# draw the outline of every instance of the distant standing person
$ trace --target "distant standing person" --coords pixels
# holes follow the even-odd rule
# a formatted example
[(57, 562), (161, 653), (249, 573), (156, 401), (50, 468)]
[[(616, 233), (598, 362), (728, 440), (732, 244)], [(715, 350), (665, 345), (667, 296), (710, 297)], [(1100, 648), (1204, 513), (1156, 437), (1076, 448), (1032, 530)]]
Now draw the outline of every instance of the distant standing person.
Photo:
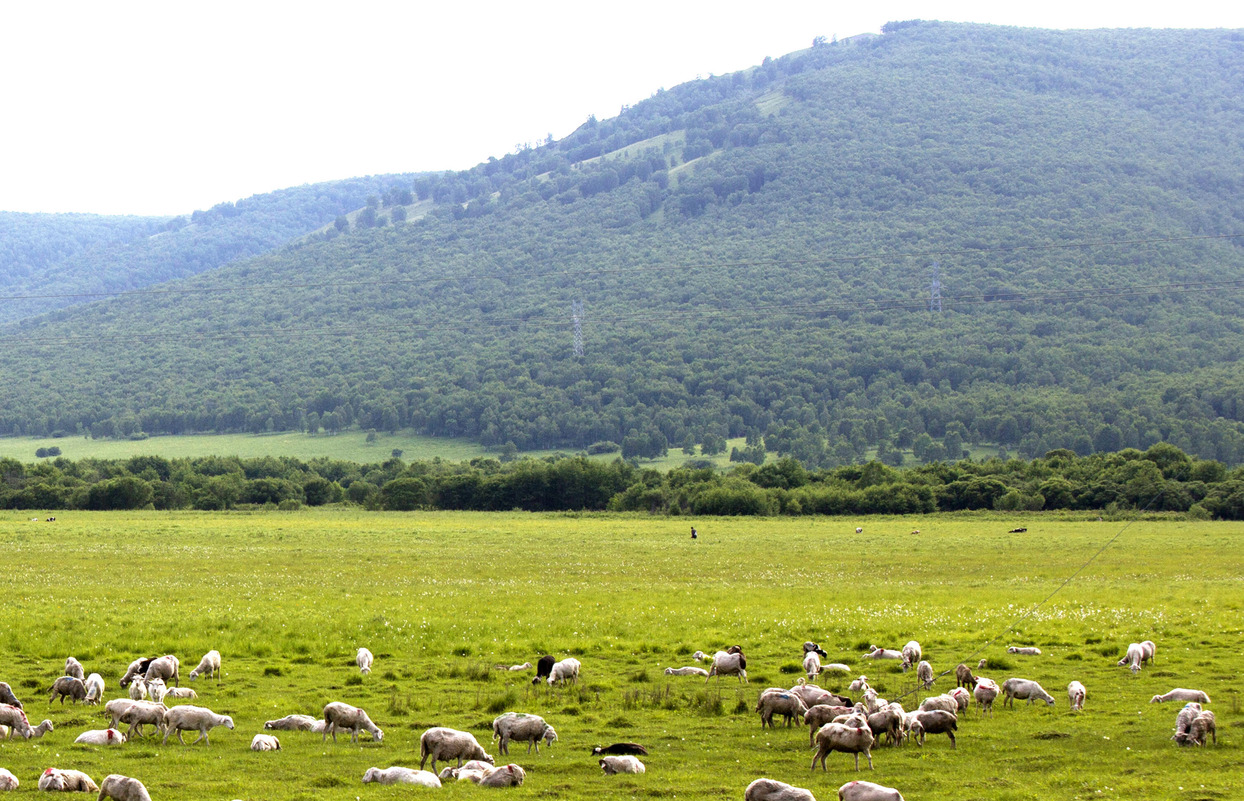
[(691, 538), (693, 539), (697, 539), (697, 534), (696, 530), (693, 526), (691, 529)]

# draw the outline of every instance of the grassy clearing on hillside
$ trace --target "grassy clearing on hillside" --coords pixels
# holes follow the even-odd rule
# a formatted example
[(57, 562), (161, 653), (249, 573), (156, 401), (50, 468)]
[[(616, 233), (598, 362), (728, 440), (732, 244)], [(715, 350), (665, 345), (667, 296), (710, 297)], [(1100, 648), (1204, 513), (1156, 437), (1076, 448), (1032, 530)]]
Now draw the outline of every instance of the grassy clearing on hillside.
[[(909, 800), (1094, 798), (1227, 799), (1241, 796), (1239, 686), (1244, 557), (1240, 523), (1137, 522), (1049, 603), (985, 649), (995, 680), (1017, 675), (1037, 679), (1059, 700), (1056, 708), (1019, 705), (982, 720), (974, 707), (961, 720), (957, 750), (939, 735), (924, 746), (874, 749), (875, 772), (855, 773), (847, 756), (831, 754), (828, 774), (810, 772), (806, 727), (763, 732), (753, 710), (759, 690), (794, 684), (805, 638), (820, 641), (833, 661), (849, 662), (891, 700), (914, 688), (914, 677), (859, 658), (869, 642), (897, 648), (914, 637), (938, 671), (951, 669), (1061, 584), (1121, 526), (1024, 517), (1025, 534), (1007, 534), (1014, 521), (999, 517), (867, 518), (857, 536), (855, 520), (696, 519), (701, 539), (690, 541), (685, 521), (623, 515), (307, 513), (72, 513), (42, 524), (12, 513), (0, 520), (0, 543), (9, 569), (0, 576), (0, 679), (11, 683), (35, 722), (49, 716), (57, 728), (40, 741), (0, 743), (0, 763), (23, 781), (16, 797), (32, 792), (45, 767), (79, 767), (97, 779), (116, 771), (143, 779), (155, 798), (388, 799), (419, 791), (361, 785), (366, 767), (418, 764), (418, 736), (431, 724), (470, 729), (496, 755), (488, 726), (507, 709), (541, 714), (558, 729), (560, 741), (537, 757), (514, 745), (509, 756), (529, 773), (517, 796), (740, 798), (747, 783), (761, 774), (810, 788), (824, 801), (846, 780), (864, 778), (899, 787)], [(70, 744), (79, 732), (104, 725), (94, 709), (47, 704), (45, 693), (71, 653), (106, 678), (106, 698), (118, 697), (117, 679), (134, 656), (173, 652), (181, 657), (183, 682), (202, 654), (213, 647), (224, 654), (224, 681), (193, 683), (203, 705), (233, 716), (237, 730), (215, 729), (210, 747), (139, 741), (111, 750)], [(363, 705), (386, 733), (382, 743), (323, 745), (315, 734), (281, 733), (282, 752), (259, 755), (246, 750), (265, 720), (293, 713), (317, 714), (330, 699)], [(1147, 701), (1177, 685), (1208, 691), (1220, 726), (1218, 747), (1178, 749), (1168, 738), (1178, 708)], [(691, 664), (690, 653), (741, 643), (749, 659), (750, 684), (663, 676), (663, 667)], [(492, 666), (532, 661), (543, 652), (580, 658), (584, 677), (579, 687), (550, 690)], [(588, 748), (619, 740), (642, 741), (652, 752), (643, 777), (602, 777)], [(1135, 677), (1114, 665), (1129, 642), (1149, 638), (1158, 643), (1156, 663)], [(1074, 678), (1088, 685), (1086, 713), (1070, 714), (1064, 688)], [(360, 678), (352, 656), (360, 644), (377, 654), (373, 674)], [(1046, 652), (1039, 658), (1007, 656), (1008, 644), (1037, 644)], [(476, 798), (484, 789), (451, 784), (442, 793)], [(826, 677), (821, 684), (842, 691), (849, 679)]]

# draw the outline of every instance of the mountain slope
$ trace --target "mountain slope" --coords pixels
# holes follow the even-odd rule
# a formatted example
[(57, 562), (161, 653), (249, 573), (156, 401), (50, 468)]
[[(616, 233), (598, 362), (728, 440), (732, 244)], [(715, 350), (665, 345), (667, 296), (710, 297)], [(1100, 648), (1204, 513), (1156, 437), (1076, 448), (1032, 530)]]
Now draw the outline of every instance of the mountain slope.
[[(1242, 221), (1244, 35), (1219, 31), (1041, 31), (920, 22), (892, 26), (884, 36), (792, 54), (747, 71), (679, 86), (556, 142), (455, 174), (420, 177), (413, 189), (434, 208), (420, 221), (314, 242), (176, 283), (174, 294), (123, 298), (56, 315), (4, 338), (6, 374), (29, 377), (6, 386), (0, 433), (163, 431), (412, 426), (421, 432), (529, 447), (581, 446), (599, 440), (681, 444), (749, 434), (815, 465), (858, 459), (866, 446), (985, 440), (1033, 454), (1064, 446), (1083, 452), (1170, 440), (1194, 454), (1234, 462), (1244, 458), (1239, 287)], [(944, 312), (928, 313), (931, 262), (939, 261)], [(584, 356), (573, 354), (572, 302), (583, 300)]]

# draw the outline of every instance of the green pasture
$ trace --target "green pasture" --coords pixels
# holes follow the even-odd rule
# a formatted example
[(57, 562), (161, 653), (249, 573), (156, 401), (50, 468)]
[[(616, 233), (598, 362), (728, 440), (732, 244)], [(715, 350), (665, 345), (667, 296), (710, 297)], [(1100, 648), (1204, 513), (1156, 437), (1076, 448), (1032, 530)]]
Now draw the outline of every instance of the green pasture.
[[(637, 516), (438, 513), (390, 514), (334, 510), (287, 513), (66, 513), (49, 523), (8, 511), (1, 519), (0, 679), (12, 684), (34, 724), (48, 716), (57, 727), (41, 740), (0, 742), (0, 764), (22, 780), (14, 798), (31, 797), (45, 767), (82, 768), (98, 781), (112, 771), (141, 778), (155, 799), (383, 800), (435, 792), (468, 799), (493, 791), (450, 782), (441, 792), (360, 784), (367, 767), (418, 766), (418, 735), (433, 724), (471, 730), (494, 756), (489, 723), (504, 710), (541, 714), (559, 731), (560, 741), (538, 756), (513, 745), (509, 757), (528, 772), (515, 797), (739, 799), (751, 779), (766, 776), (809, 788), (823, 801), (848, 779), (865, 778), (898, 787), (909, 801), (992, 799), (1231, 799), (1244, 797), (1239, 689), (1244, 598), (1244, 524), (1176, 521), (1085, 522), (1041, 516), (830, 519), (672, 519)], [(828, 773), (811, 772), (807, 727), (763, 731), (752, 709), (761, 689), (794, 684), (807, 638), (867, 676), (884, 697), (915, 707), (914, 676), (859, 657), (870, 642), (894, 648), (916, 638), (938, 672), (987, 657), (986, 676), (1036, 678), (1059, 700), (1055, 708), (1019, 705), (983, 719), (974, 706), (961, 720), (957, 750), (940, 734), (921, 747), (875, 747), (875, 771), (854, 772), (850, 756), (831, 754)], [(234, 718), (236, 730), (215, 729), (208, 747), (140, 740), (112, 749), (72, 744), (78, 733), (106, 725), (95, 708), (47, 703), (47, 690), (70, 654), (106, 679), (106, 700), (121, 696), (116, 682), (133, 657), (172, 653), (182, 660), (182, 685), (202, 654), (213, 647), (223, 653), (224, 680), (194, 683), (201, 704)], [(318, 734), (281, 732), (282, 752), (251, 753), (248, 745), (265, 720), (293, 713), (316, 714), (332, 699), (363, 706), (386, 734), (382, 742), (322, 744)], [(1206, 690), (1218, 719), (1218, 746), (1180, 749), (1169, 740), (1178, 706), (1148, 701), (1175, 686)], [(747, 652), (750, 684), (664, 676), (664, 667), (692, 664), (691, 653), (738, 643)], [(493, 665), (533, 662), (543, 653), (580, 658), (584, 668), (579, 686), (551, 690)], [(651, 750), (643, 776), (604, 777), (588, 751), (613, 741), (638, 741)], [(1115, 665), (1129, 641), (1155, 640), (1157, 661), (1135, 677)], [(1076, 678), (1089, 688), (1085, 713), (1070, 713), (1064, 688)], [(352, 657), (360, 644), (377, 654), (372, 675), (360, 677)], [(1042, 657), (1008, 656), (1009, 644), (1039, 645)], [(849, 678), (824, 675), (821, 685), (844, 691)], [(1076, 576), (1086, 559), (1118, 534), (1114, 544)]]

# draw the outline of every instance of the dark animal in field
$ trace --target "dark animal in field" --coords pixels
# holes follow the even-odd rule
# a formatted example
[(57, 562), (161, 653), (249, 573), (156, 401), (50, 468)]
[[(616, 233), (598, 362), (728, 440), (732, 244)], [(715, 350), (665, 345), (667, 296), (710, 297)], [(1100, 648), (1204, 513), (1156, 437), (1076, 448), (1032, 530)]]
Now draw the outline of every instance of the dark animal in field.
[(1008, 533), (1026, 533), (1028, 528), (1020, 527), (1022, 528), (1011, 529)]
[(22, 704), (13, 693), (10, 685), (4, 682), (0, 682), (0, 704), (7, 704), (15, 707), (19, 709), (23, 708)]
[(803, 644), (803, 652), (806, 654), (813, 651), (823, 658), (827, 658), (828, 654), (815, 642), (808, 641)]
[(625, 742), (627, 743), (616, 743), (603, 747), (595, 747), (591, 752), (593, 756), (606, 755), (648, 755), (648, 750), (643, 746), (636, 743)]
[(538, 684), (543, 680), (548, 678), (551, 674), (553, 666), (557, 661), (552, 655), (544, 655), (538, 660), (536, 677), (533, 679), (532, 684)]

